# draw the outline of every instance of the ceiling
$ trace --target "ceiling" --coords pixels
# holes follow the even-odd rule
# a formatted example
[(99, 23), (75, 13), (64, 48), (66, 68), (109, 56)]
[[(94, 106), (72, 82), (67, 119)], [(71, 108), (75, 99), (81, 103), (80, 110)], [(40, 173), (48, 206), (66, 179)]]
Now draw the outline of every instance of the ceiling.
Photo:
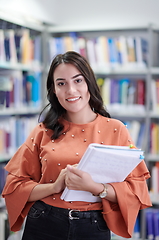
[(35, 19), (53, 26), (55, 30), (61, 31), (66, 30), (75, 30), (102, 29), (125, 28), (147, 26), (150, 24), (159, 25), (159, 0), (92, 0), (79, 0), (81, 1), (73, 0), (7, 0), (0, 0), (0, 12), (5, 11), (9, 15), (17, 17)]

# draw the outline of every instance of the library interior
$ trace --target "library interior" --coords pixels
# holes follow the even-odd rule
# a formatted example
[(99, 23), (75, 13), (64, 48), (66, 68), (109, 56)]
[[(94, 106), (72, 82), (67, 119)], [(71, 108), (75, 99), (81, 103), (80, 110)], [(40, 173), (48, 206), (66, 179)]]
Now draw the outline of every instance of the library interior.
[[(159, 240), (159, 0), (112, 0), (84, 0), (77, 1), (69, 0), (0, 0), (0, 240), (20, 240), (24, 231), (25, 221), (20, 230), (15, 232), (10, 229), (7, 209), (5, 200), (2, 195), (8, 173), (5, 168), (7, 164), (32, 131), (43, 119), (43, 115), (38, 116), (42, 110), (48, 104), (46, 83), (50, 65), (54, 57), (58, 54), (63, 54), (68, 51), (74, 51), (86, 58), (94, 73), (104, 104), (112, 119), (116, 119), (122, 122), (128, 130), (135, 146), (144, 154), (144, 161), (150, 173), (150, 178), (146, 180), (149, 195), (153, 206), (138, 211), (131, 239), (152, 240)], [(125, 238), (111, 231), (111, 239), (117, 240)]]

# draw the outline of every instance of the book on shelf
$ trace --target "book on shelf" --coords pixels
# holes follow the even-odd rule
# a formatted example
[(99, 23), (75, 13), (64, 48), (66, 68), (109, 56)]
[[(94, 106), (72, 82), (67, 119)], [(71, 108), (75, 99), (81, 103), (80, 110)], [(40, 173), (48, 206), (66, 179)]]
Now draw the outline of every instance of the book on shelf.
[[(135, 36), (137, 37), (134, 37), (135, 52), (136, 58), (137, 66), (139, 66), (139, 68), (145, 68), (146, 65), (147, 64), (147, 60), (145, 65), (145, 62), (143, 58), (142, 47), (141, 37), (139, 36)], [(146, 58), (148, 57), (147, 55)]]
[(93, 69), (96, 69), (97, 67), (97, 60), (95, 52), (95, 39), (89, 39), (86, 41), (87, 53), (87, 57), (89, 62)]
[(110, 66), (114, 68), (115, 67), (118, 65), (118, 61), (117, 50), (116, 45), (115, 38), (108, 38), (108, 42), (109, 56), (109, 60)]
[[(0, 163), (0, 196), (1, 194), (3, 189), (6, 181), (6, 176), (7, 178), (8, 172), (3, 168), (5, 167), (5, 163)], [(0, 207), (1, 209), (1, 204)]]
[(140, 149), (144, 149), (145, 147), (144, 143), (145, 145), (145, 138), (146, 126), (145, 122), (141, 122), (140, 125), (140, 126), (137, 139), (136, 146)]
[(129, 129), (131, 136), (135, 144), (137, 144), (138, 139), (139, 135), (139, 132), (141, 127), (141, 123), (139, 121), (135, 120), (131, 121), (131, 130)]
[(105, 70), (112, 69), (118, 69), (122, 67), (128, 68), (132, 69), (138, 67), (138, 69), (143, 68), (147, 65), (148, 53), (148, 44), (147, 40), (139, 37), (135, 37), (131, 36), (128, 37), (121, 35), (117, 37), (103, 36), (103, 35), (95, 37), (88, 38), (78, 35), (75, 33), (70, 34), (69, 36), (51, 37), (48, 41), (48, 49), (50, 49), (50, 55), (49, 59), (52, 59), (54, 55), (59, 53), (63, 53), (69, 50), (73, 50), (79, 52), (83, 56), (87, 58), (91, 65), (94, 70), (102, 71), (104, 67)]
[(27, 137), (29, 132), (37, 125), (38, 121), (38, 116), (36, 115), (32, 117), (18, 117), (2, 118), (0, 121), (0, 160), (3, 161), (3, 156), (8, 154), (8, 156), (13, 155), (19, 146), (25, 141)]
[(97, 68), (102, 70), (103, 68), (106, 69), (109, 67), (109, 54), (108, 45), (108, 41), (106, 36), (100, 36), (96, 38), (95, 43), (95, 52), (97, 64)]
[(152, 166), (151, 173), (150, 188), (151, 193), (155, 195), (159, 194), (159, 162), (157, 162)]
[(152, 154), (159, 154), (159, 125), (158, 123), (152, 122), (150, 125), (150, 146), (149, 150), (151, 151), (148, 151)]
[(13, 64), (21, 63), (29, 65), (32, 63), (41, 63), (41, 36), (39, 35), (32, 37), (30, 35), (30, 30), (28, 29), (24, 29), (20, 28), (22, 29), (1, 29), (0, 32), (0, 62), (3, 63), (7, 62)]
[(145, 122), (134, 120), (130, 121), (123, 121), (123, 122), (127, 127), (132, 137), (134, 143), (136, 147), (140, 149), (144, 149), (144, 142), (145, 130), (145, 126), (146, 128)]
[(132, 110), (135, 111), (140, 114), (145, 113), (145, 80), (139, 79), (131, 80), (133, 79), (113, 79), (107, 78), (102, 81), (104, 82), (101, 88), (101, 92), (103, 100), (106, 105), (106, 107), (110, 108), (110, 110), (121, 112), (125, 112), (125, 109), (128, 113), (129, 109), (131, 114)]
[(151, 240), (155, 240), (159, 239), (159, 209), (155, 208), (149, 208), (145, 210), (146, 212), (145, 211), (146, 223), (146, 239)]
[(151, 84), (150, 82), (151, 86), (151, 91), (150, 89), (151, 93), (151, 108), (152, 112), (157, 113), (159, 112), (159, 102), (157, 100), (157, 96), (159, 93), (157, 90), (156, 81), (155, 79), (151, 79)]
[(9, 71), (1, 71), (0, 78), (0, 109), (18, 108), (18, 109), (22, 107), (39, 107), (40, 109), (41, 103), (41, 72), (37, 71), (30, 73), (28, 72), (23, 74), (21, 71), (13, 71), (7, 70)]
[(79, 50), (79, 53), (86, 58), (87, 58), (86, 42), (86, 39), (83, 37), (78, 37), (77, 40), (77, 46)]
[(8, 239), (9, 235), (10, 235), (9, 224), (7, 213), (5, 210), (0, 210), (0, 238), (1, 240), (5, 240)]
[(121, 60), (121, 65), (126, 66), (128, 65), (128, 57), (127, 50), (126, 37), (124, 36), (119, 36), (118, 39), (118, 49), (120, 54)]
[(137, 82), (137, 90), (136, 88), (137, 94), (136, 93), (137, 97), (136, 103), (142, 105), (146, 104), (145, 103), (145, 91), (146, 93), (145, 89), (146, 91), (145, 85), (145, 81), (142, 79), (138, 79)]
[(150, 85), (151, 83), (151, 109), (154, 113), (158, 114), (159, 112), (159, 79), (152, 79)]
[(144, 62), (147, 67), (148, 63), (148, 58), (149, 51), (148, 47), (149, 49), (148, 42), (146, 39), (142, 38), (141, 37), (141, 42), (142, 56), (143, 64)]
[(70, 36), (64, 36), (63, 38), (65, 51), (69, 51), (74, 50), (73, 38)]
[(110, 105), (110, 89), (111, 79), (109, 78), (105, 78), (103, 82), (103, 84), (101, 88), (101, 93), (103, 100), (105, 106), (108, 107), (106, 106)]
[(128, 79), (120, 79), (118, 85), (119, 83), (119, 103), (124, 104), (122, 105), (127, 105), (128, 103), (128, 91), (130, 80)]
[[(143, 157), (143, 151), (136, 149), (130, 149), (129, 147), (123, 146), (104, 145), (98, 144), (90, 144), (85, 152), (78, 165), (77, 168), (84, 171), (89, 173), (94, 181), (100, 183), (121, 182), (125, 180), (125, 179), (136, 166), (142, 161)], [(68, 201), (76, 201), (97, 202), (102, 200), (98, 197), (94, 196), (89, 192), (85, 191), (70, 190), (66, 187), (61, 195), (61, 199)]]
[(141, 228), (140, 219), (140, 213), (139, 213), (136, 220), (134, 228), (134, 230), (132, 238), (135, 239), (140, 239)]
[(127, 37), (127, 46), (128, 60), (129, 63), (135, 63), (136, 61), (135, 46), (134, 42), (134, 38), (132, 36), (128, 36), (130, 37)]
[(4, 41), (4, 37), (5, 39), (4, 34), (4, 30), (0, 29), (0, 62), (6, 62), (5, 48)]

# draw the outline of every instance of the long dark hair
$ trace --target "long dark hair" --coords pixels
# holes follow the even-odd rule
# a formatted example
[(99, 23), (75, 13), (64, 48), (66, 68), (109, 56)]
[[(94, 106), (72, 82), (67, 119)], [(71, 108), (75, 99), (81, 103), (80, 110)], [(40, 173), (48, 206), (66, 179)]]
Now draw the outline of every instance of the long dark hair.
[(95, 76), (89, 64), (85, 58), (79, 54), (73, 51), (69, 51), (63, 54), (58, 54), (53, 60), (51, 64), (47, 79), (47, 96), (49, 103), (43, 110), (41, 113), (42, 114), (46, 108), (46, 107), (50, 107), (45, 117), (44, 118), (43, 122), (46, 128), (51, 129), (53, 130), (53, 134), (51, 138), (56, 139), (61, 135), (64, 128), (64, 127), (59, 120), (61, 117), (65, 115), (66, 111), (61, 105), (58, 100), (55, 93), (54, 92), (54, 72), (57, 66), (58, 66), (62, 63), (68, 63), (73, 65), (78, 69), (85, 79), (90, 95), (89, 105), (94, 112), (106, 117), (110, 118), (110, 114), (106, 111), (103, 105), (103, 102), (98, 85), (97, 84)]

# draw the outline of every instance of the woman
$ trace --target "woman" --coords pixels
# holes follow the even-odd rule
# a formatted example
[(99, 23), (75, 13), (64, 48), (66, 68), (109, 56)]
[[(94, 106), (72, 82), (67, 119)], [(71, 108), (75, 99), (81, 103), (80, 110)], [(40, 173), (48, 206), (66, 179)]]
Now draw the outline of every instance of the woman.
[[(68, 239), (79, 240), (86, 239), (97, 240), (110, 239), (110, 230), (119, 235), (125, 237), (131, 237), (133, 230), (135, 221), (139, 210), (151, 206), (147, 188), (146, 181), (149, 177), (149, 173), (143, 160), (122, 183), (108, 183), (106, 184), (94, 182), (89, 174), (76, 168), (76, 166), (90, 143), (98, 143), (108, 145), (115, 145), (128, 146), (133, 143), (129, 134), (125, 126), (119, 120), (111, 119), (108, 112), (104, 109), (103, 104), (94, 74), (86, 59), (75, 52), (70, 51), (56, 56), (52, 62), (47, 79), (47, 86), (49, 105), (50, 107), (44, 119), (31, 133), (25, 143), (21, 146), (13, 157), (6, 166), (6, 170), (9, 172), (3, 193), (8, 211), (11, 230), (16, 231), (20, 229), (24, 219), (27, 216), (24, 232), (22, 240), (34, 240)], [(70, 189), (88, 191), (101, 198), (100, 202), (91, 203), (78, 201), (72, 202), (65, 202), (60, 197), (66, 185)]]

